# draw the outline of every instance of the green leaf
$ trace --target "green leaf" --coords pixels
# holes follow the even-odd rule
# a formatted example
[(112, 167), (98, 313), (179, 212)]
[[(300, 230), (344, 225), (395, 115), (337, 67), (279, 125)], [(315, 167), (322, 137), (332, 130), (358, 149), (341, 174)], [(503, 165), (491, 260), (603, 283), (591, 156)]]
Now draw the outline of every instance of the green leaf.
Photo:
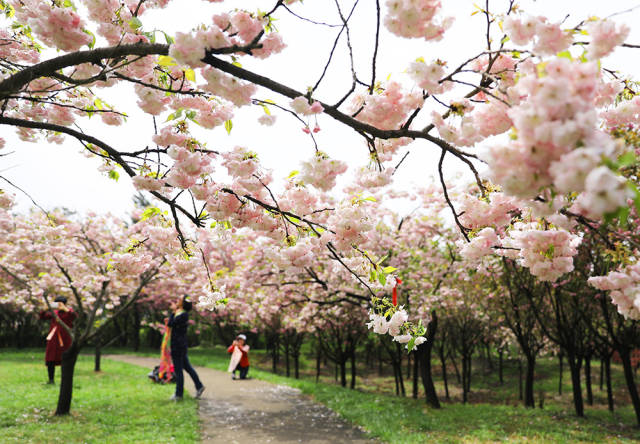
[(86, 29), (83, 29), (83, 32), (89, 35), (92, 39), (93, 40), (86, 45), (90, 48), (88, 49), (93, 49), (95, 46), (96, 41), (96, 37), (95, 34), (90, 31)]
[(162, 55), (158, 57), (158, 65), (165, 67), (172, 66), (177, 66), (177, 62), (172, 58), (174, 57)]
[(162, 31), (161, 31), (164, 35), (166, 43), (170, 45), (174, 43), (174, 41), (173, 37), (169, 36), (166, 32)]
[(372, 269), (371, 271), (370, 269), (370, 282), (375, 282), (377, 279), (377, 275), (376, 271)]
[(226, 120), (224, 124), (225, 130), (226, 130), (229, 135), (233, 127), (233, 124), (231, 120)]
[(145, 220), (155, 216), (156, 215), (161, 214), (161, 210), (159, 208), (155, 207), (147, 207), (143, 212), (141, 218), (141, 220)]
[(139, 29), (141, 26), (142, 28), (142, 23), (139, 18), (135, 17), (132, 17), (128, 22), (129, 26), (133, 29)]
[(384, 273), (380, 273), (379, 275), (378, 273), (378, 280), (380, 284), (384, 286), (386, 283), (386, 275)]
[(186, 69), (184, 72), (185, 78), (190, 81), (195, 81), (195, 71), (192, 69)]
[(288, 179), (290, 179), (294, 177), (299, 174), (299, 171), (297, 170), (293, 170), (289, 175), (287, 178)]
[(110, 170), (108, 174), (109, 178), (114, 180), (117, 181), (118, 181), (119, 177), (119, 173), (118, 172), (114, 170)]
[(564, 51), (560, 52), (557, 55), (557, 57), (561, 58), (565, 58), (571, 60), (573, 60), (573, 57), (568, 49)]
[(415, 342), (416, 338), (414, 337), (412, 337), (408, 343), (407, 346), (409, 352), (412, 351), (415, 345)]
[(630, 151), (628, 151), (620, 156), (618, 159), (618, 164), (620, 167), (624, 167), (632, 165), (636, 163), (636, 156), (634, 152)]
[(397, 268), (390, 266), (388, 266), (383, 268), (383, 272), (386, 274), (389, 274), (397, 270)]

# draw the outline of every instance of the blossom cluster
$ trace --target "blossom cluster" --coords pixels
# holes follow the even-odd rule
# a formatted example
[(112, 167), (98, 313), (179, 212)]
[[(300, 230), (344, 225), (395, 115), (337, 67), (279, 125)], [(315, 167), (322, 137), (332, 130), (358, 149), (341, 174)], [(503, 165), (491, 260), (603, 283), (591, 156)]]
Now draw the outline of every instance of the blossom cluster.
[(617, 271), (613, 271), (604, 276), (597, 276), (588, 278), (588, 283), (599, 290), (608, 291), (612, 301), (617, 307), (619, 313), (625, 317), (636, 320), (640, 319), (640, 263), (637, 262), (624, 267)]
[(440, 0), (387, 0), (386, 5), (388, 9), (388, 13), (385, 19), (385, 26), (393, 33), (401, 37), (414, 38), (423, 38), (426, 40), (438, 40), (442, 39), (444, 32), (450, 27), (453, 22), (453, 17), (448, 17), (441, 19), (436, 16), (442, 6)]

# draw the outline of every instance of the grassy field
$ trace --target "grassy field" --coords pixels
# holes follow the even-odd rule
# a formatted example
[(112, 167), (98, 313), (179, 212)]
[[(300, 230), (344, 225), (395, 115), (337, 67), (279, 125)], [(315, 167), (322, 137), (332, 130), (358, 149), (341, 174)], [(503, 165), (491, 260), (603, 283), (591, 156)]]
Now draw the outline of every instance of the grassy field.
[[(295, 387), (367, 430), (371, 435), (389, 443), (419, 443), (430, 442), (467, 443), (503, 441), (552, 443), (573, 442), (631, 442), (640, 440), (640, 429), (636, 428), (632, 411), (626, 402), (619, 368), (614, 368), (614, 383), (616, 387), (617, 409), (613, 414), (606, 410), (605, 395), (596, 386), (598, 366), (593, 366), (596, 406), (585, 406), (586, 418), (577, 418), (572, 414), (569, 374), (564, 375), (564, 395), (557, 396), (557, 368), (554, 361), (542, 359), (538, 367), (536, 395), (545, 392), (544, 409), (525, 409), (518, 405), (517, 380), (517, 367), (510, 365), (505, 368), (505, 385), (500, 385), (494, 372), (485, 372), (481, 365), (476, 365), (472, 383), (472, 403), (463, 405), (456, 401), (445, 401), (441, 410), (428, 409), (423, 400), (393, 396), (393, 379), (372, 369), (359, 379), (356, 390), (344, 389), (334, 384), (332, 368), (326, 368), (318, 385), (313, 378), (313, 359), (303, 360), (302, 379), (296, 380), (268, 372), (270, 365), (269, 357), (260, 349), (251, 352), (252, 367), (249, 376)], [(177, 411), (167, 401), (172, 388), (141, 382), (147, 370), (103, 359), (103, 373), (93, 374), (91, 356), (82, 356), (79, 363), (71, 418), (55, 418), (51, 414), (55, 406), (57, 389), (44, 385), (45, 369), (41, 361), (41, 352), (0, 352), (0, 379), (4, 388), (0, 393), (0, 442), (57, 442), (49, 436), (57, 437), (59, 442), (102, 442), (108, 440), (112, 442), (198, 442), (196, 402), (188, 398)], [(228, 355), (222, 347), (190, 349), (192, 364), (226, 371)], [(450, 385), (453, 397), (457, 397), (457, 384), (452, 373)], [(149, 350), (137, 354), (158, 357), (158, 351)], [(442, 394), (442, 384), (436, 375), (437, 390)], [(131, 352), (121, 349), (110, 349), (111, 353)], [(406, 392), (410, 393), (411, 385), (408, 381)]]
[[(53, 416), (57, 400), (58, 386), (44, 384), (47, 378), (43, 358), (43, 350), (31, 351), (0, 351), (0, 442), (39, 443), (134, 443), (192, 443), (198, 441), (197, 401), (187, 397), (178, 407), (168, 400), (174, 387), (150, 384), (140, 367), (104, 360), (102, 372), (94, 374), (92, 356), (80, 356), (76, 369), (74, 381), (74, 393), (71, 416), (62, 417)], [(60, 372), (59, 366), (56, 370), (56, 381), (59, 382)]]

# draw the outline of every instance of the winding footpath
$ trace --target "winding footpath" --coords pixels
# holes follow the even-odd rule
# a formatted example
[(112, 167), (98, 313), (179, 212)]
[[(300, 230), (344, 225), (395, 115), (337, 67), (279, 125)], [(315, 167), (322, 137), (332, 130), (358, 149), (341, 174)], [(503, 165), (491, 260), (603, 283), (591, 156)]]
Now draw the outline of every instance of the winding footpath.
[[(314, 444), (347, 443), (363, 444), (377, 442), (368, 438), (364, 432), (345, 421), (329, 408), (314, 402), (304, 395), (297, 389), (254, 379), (239, 381), (232, 381), (228, 373), (202, 367), (195, 367), (206, 389), (200, 401), (198, 410), (201, 424), (201, 443), (243, 444), (248, 443), (305, 443)], [(150, 369), (157, 365), (159, 359), (124, 355), (111, 355), (104, 358), (121, 361)], [(193, 394), (195, 390), (191, 380), (185, 373), (185, 389)]]

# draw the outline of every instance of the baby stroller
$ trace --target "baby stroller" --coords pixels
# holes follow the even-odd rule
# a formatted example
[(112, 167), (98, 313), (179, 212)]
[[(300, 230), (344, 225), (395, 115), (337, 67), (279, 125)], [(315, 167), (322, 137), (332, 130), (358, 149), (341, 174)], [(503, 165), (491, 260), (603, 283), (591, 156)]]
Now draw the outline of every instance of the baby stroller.
[(167, 384), (165, 383), (175, 382), (175, 374), (170, 352), (170, 329), (165, 323), (165, 331), (161, 347), (161, 360), (160, 365), (154, 367), (152, 371), (147, 375), (153, 382), (158, 383)]

